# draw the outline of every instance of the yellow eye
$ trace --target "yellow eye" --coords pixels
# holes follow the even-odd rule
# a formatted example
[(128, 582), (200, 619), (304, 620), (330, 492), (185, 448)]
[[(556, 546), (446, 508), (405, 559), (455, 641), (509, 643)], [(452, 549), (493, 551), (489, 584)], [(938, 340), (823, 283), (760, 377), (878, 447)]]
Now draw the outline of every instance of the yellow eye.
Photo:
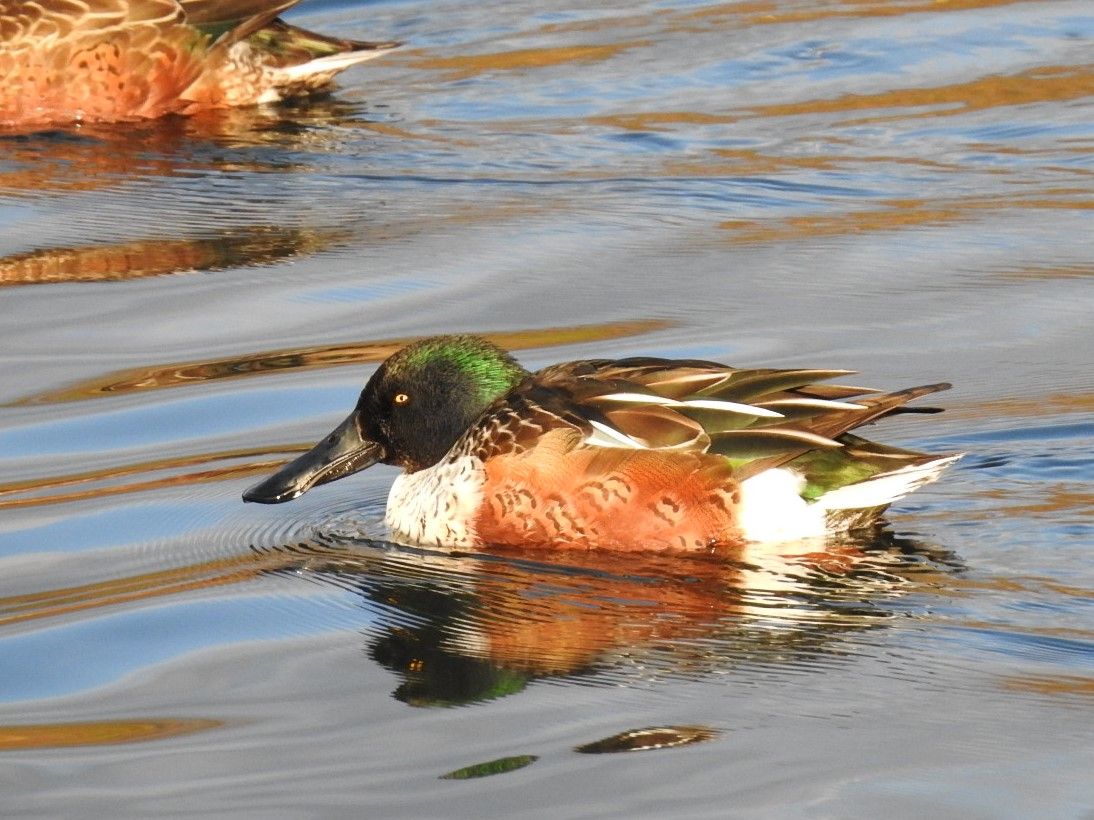
[(404, 405), (410, 401), (410, 396), (405, 393), (399, 393), (394, 396), (393, 401), (397, 405)]

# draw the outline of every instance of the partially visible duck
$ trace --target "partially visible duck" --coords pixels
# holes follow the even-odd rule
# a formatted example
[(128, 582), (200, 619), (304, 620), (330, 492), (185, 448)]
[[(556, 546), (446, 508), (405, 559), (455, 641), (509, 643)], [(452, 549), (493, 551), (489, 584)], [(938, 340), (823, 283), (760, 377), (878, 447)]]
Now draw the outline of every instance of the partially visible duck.
[(277, 17), (300, 0), (0, 0), (0, 126), (50, 125), (81, 121), (116, 121), (195, 113), (204, 109), (259, 104), (307, 94), (327, 87), (339, 71), (398, 47), (396, 42), (361, 42), (320, 35), (285, 23)]

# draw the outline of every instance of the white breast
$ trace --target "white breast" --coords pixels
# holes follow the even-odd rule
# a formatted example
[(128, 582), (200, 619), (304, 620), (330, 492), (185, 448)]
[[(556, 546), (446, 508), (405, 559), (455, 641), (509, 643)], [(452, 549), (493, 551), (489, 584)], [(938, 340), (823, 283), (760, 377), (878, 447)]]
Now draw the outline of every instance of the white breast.
[(473, 522), (482, 502), (485, 477), (482, 462), (474, 457), (461, 457), (449, 463), (444, 462), (414, 473), (405, 473), (397, 477), (393, 484), (388, 498), (385, 519), (387, 524), (398, 539), (425, 546), (474, 547), (478, 542)]

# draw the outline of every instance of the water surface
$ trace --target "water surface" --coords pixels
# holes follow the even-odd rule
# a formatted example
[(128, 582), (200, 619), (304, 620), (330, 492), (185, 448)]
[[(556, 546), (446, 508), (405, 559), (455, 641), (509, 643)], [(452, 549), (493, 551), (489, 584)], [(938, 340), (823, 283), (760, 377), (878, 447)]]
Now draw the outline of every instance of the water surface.
[[(291, 19), (350, 37), (406, 40), (403, 50), (345, 74), (335, 95), (310, 103), (143, 124), (0, 136), (0, 777), (6, 814), (21, 817), (621, 817), (1083, 817), (1094, 807), (1094, 572), (1091, 568), (1094, 407), (1094, 224), (1094, 17), (1084, 1), (602, 3), (596, 5), (307, 1)], [(278, 507), (243, 506), (240, 490), (340, 421), (378, 361), (421, 334), (461, 331), (489, 334), (533, 367), (572, 357), (646, 355), (705, 357), (743, 365), (847, 367), (880, 388), (952, 380), (944, 415), (888, 421), (876, 435), (905, 447), (969, 453), (942, 481), (895, 505), (882, 534), (703, 558), (526, 553), (451, 556), (390, 545), (380, 520), (393, 469), (379, 467)]]

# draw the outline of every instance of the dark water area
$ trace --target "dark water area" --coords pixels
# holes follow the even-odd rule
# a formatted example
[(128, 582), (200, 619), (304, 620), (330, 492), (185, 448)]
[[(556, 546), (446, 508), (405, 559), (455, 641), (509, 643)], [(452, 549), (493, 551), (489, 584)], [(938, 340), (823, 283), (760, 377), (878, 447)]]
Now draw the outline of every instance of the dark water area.
[[(330, 98), (148, 123), (0, 135), (0, 812), (9, 817), (1088, 817), (1094, 809), (1094, 332), (1094, 15), (1088, 2), (805, 0), (798, 2), (596, 4), (305, 2), (289, 19), (317, 30), (407, 43), (400, 51), (346, 73)], [(889, 388), (951, 380), (942, 415), (885, 420), (876, 437), (903, 447), (968, 454), (938, 482), (894, 505), (879, 535), (749, 548), (722, 558), (521, 552), (451, 555), (390, 544), (381, 520), (394, 469), (380, 466), (276, 508), (242, 504), (240, 491), (341, 421), (376, 364), (408, 340), (438, 332), (479, 332), (512, 349), (527, 367), (592, 356), (700, 357), (745, 366), (852, 368), (862, 384)]]

